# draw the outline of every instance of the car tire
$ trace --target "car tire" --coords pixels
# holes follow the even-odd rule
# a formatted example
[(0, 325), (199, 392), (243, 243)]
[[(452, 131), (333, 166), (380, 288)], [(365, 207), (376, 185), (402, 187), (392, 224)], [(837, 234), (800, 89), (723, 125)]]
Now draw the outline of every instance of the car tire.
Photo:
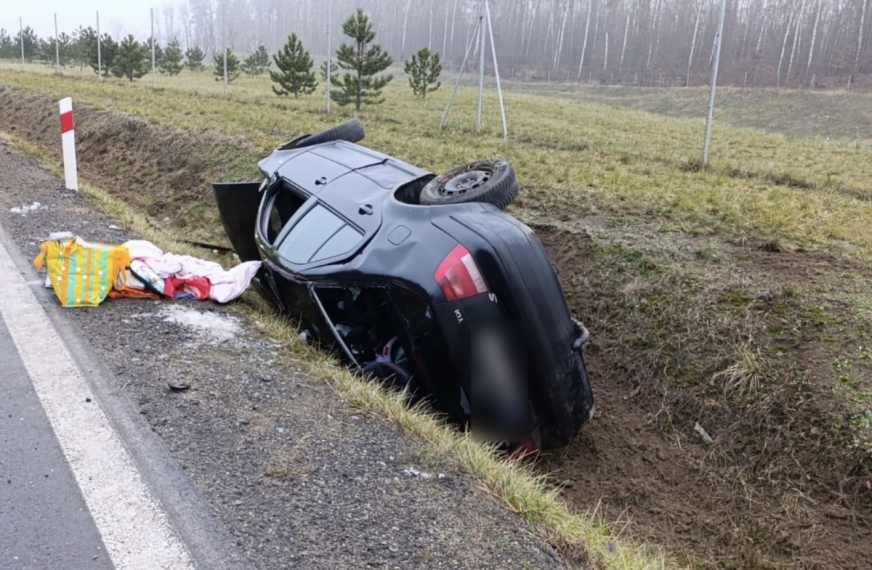
[(489, 203), (503, 210), (518, 196), (519, 188), (513, 168), (508, 162), (498, 159), (489, 159), (470, 163), (454, 168), (431, 180), (421, 191), (419, 201), (421, 205), (438, 205), (477, 202)]
[(365, 130), (363, 124), (356, 118), (344, 122), (314, 134), (305, 135), (287, 143), (279, 148), (282, 150), (287, 150), (312, 146), (319, 144), (340, 140), (353, 143), (357, 143), (365, 137)]

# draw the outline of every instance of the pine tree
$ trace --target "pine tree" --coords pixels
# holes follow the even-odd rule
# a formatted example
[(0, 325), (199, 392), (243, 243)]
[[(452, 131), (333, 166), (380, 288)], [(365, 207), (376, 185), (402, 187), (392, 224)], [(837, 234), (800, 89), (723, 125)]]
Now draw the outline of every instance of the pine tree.
[(437, 52), (432, 52), (426, 47), (420, 50), (405, 62), (404, 69), (405, 73), (409, 75), (409, 83), (415, 95), (425, 99), (428, 92), (436, 91), (441, 85), (438, 79), (442, 71), (442, 67), (440, 61), (440, 54)]
[(58, 53), (60, 65), (65, 69), (72, 56), (73, 41), (69, 35), (64, 32), (61, 32), (58, 37), (58, 42), (59, 48)]
[(336, 75), (331, 77), (331, 83), (340, 89), (331, 91), (331, 98), (341, 105), (355, 104), (355, 109), (359, 111), (363, 103), (374, 104), (382, 102), (381, 91), (392, 79), (392, 75), (376, 76), (381, 72), (387, 69), (394, 61), (378, 44), (368, 47), (376, 38), (370, 21), (362, 9), (358, 8), (355, 14), (343, 23), (343, 32), (354, 40), (354, 45), (342, 44), (337, 52), (338, 66), (347, 72), (340, 77)]
[(5, 29), (0, 28), (0, 58), (14, 58), (14, 45), (11, 38)]
[(51, 37), (47, 40), (39, 38), (35, 58), (41, 62), (50, 65), (54, 64), (55, 58), (55, 41), (53, 37)]
[(205, 58), (205, 54), (201, 48), (195, 46), (185, 51), (185, 56), (187, 60), (186, 66), (192, 71), (202, 71), (204, 68), (203, 61)]
[(125, 77), (132, 81), (141, 77), (146, 74), (149, 68), (150, 52), (147, 47), (135, 40), (134, 35), (130, 34), (118, 45), (117, 52), (110, 68), (111, 73), (117, 77)]
[[(327, 59), (321, 63), (320, 68), (320, 76), (326, 85), (327, 79)], [(337, 72), (337, 66), (335, 60), (330, 60), (332, 61), (331, 68), (331, 76), (335, 76)], [(331, 80), (331, 84), (333, 83)]]
[[(229, 84), (240, 76), (240, 63), (236, 55), (232, 52), (228, 50), (227, 55), (227, 80)], [(219, 53), (214, 56), (214, 73), (216, 77), (216, 81), (223, 81), (224, 75), (224, 55)]]
[(89, 64), (90, 60), (91, 47), (94, 46), (94, 51), (96, 51), (96, 32), (92, 27), (85, 28), (81, 26), (73, 32), (71, 41), (70, 52), (71, 57), (79, 67), (81, 72), (85, 66)]
[(278, 70), (269, 72), (271, 80), (279, 86), (273, 85), (272, 89), (275, 94), (280, 96), (293, 94), (296, 99), (301, 94), (311, 94), (317, 86), (315, 74), (312, 70), (313, 62), (309, 52), (305, 50), (296, 34), (292, 34), (288, 39), (282, 50), (274, 55), (273, 59)]
[(18, 32), (14, 38), (13, 43), (18, 49), (17, 56), (21, 56), (21, 48), (22, 36), (23, 38), (23, 43), (24, 59), (29, 62), (36, 56), (39, 48), (39, 39), (36, 33), (30, 26), (26, 26), (23, 30)]
[(102, 66), (102, 76), (108, 76), (112, 68), (120, 46), (106, 32), (100, 37), (99, 58), (98, 57), (98, 45), (96, 32), (94, 32), (93, 41), (88, 43), (88, 62), (95, 73), (101, 73), (98, 69), (98, 59)]
[(178, 40), (173, 39), (162, 52), (162, 56), (159, 61), (159, 68), (161, 73), (173, 76), (179, 74), (183, 68), (182, 63), (182, 52)]
[[(156, 67), (159, 63), (163, 57), (163, 50), (157, 38), (154, 38), (154, 49), (155, 61)], [(152, 43), (152, 39), (150, 36), (146, 41), (141, 44), (147, 51), (148, 55), (148, 65), (150, 70), (151, 63)]]
[(247, 58), (246, 58), (241, 67), (243, 71), (250, 76), (254, 76), (262, 74), (267, 71), (270, 65), (270, 57), (265, 47), (262, 44), (258, 49)]

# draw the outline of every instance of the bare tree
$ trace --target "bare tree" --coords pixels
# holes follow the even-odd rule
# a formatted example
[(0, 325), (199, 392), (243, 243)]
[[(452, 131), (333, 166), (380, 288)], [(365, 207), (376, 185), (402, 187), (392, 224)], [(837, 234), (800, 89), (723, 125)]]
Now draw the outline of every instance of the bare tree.
[(857, 48), (854, 65), (854, 75), (856, 76), (859, 72), (859, 63), (862, 50), (863, 40), (863, 34), (865, 22), (865, 15), (866, 13), (868, 0), (863, 0), (860, 17), (860, 22), (858, 34)]
[(586, 21), (585, 26), (584, 37), (578, 71), (578, 79), (581, 79), (582, 69), (584, 61), (587, 44), (590, 21), (592, 8), (593, 0), (588, 0), (588, 8)]
[(685, 86), (689, 86), (690, 80), (691, 68), (696, 44), (699, 26), (704, 3), (700, 0), (695, 24), (693, 34), (690, 52), (688, 60), (686, 79)]

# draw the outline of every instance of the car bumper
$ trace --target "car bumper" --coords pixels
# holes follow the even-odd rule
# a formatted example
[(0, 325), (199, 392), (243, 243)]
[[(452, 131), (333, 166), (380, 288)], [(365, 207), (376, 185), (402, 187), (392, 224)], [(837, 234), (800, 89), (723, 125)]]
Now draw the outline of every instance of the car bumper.
[(487, 244), (473, 253), (491, 290), (500, 302), (507, 318), (522, 332), (529, 380), (528, 385), (529, 395), (539, 422), (544, 447), (558, 447), (568, 443), (592, 414), (594, 400), (582, 349), (590, 335), (581, 323), (572, 319), (562, 289), (549, 259), (540, 242), (527, 226), (497, 211), (486, 211), (481, 213), (456, 215), (452, 218)]

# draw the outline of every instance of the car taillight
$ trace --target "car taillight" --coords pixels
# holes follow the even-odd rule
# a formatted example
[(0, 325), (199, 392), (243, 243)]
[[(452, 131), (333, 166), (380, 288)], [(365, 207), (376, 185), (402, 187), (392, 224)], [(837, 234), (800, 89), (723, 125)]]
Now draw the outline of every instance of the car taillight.
[(486, 284), (480, 271), (468, 250), (461, 245), (457, 245), (442, 261), (433, 276), (441, 288), (447, 300), (454, 301), (480, 294), (488, 291)]

